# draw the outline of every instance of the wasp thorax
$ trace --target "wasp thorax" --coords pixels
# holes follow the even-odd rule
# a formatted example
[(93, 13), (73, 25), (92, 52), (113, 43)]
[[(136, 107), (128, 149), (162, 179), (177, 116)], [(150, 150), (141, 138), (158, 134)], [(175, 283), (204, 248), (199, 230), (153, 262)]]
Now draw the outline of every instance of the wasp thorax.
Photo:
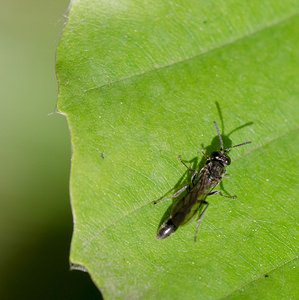
[(231, 161), (230, 157), (224, 152), (222, 151), (216, 151), (211, 154), (211, 161), (216, 161), (220, 163), (225, 167), (229, 165), (230, 165)]

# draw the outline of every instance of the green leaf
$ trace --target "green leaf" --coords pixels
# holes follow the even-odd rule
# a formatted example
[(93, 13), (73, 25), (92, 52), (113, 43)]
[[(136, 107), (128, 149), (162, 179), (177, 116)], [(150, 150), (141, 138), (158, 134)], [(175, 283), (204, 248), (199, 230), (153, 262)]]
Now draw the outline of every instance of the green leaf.
[[(298, 164), (299, 32), (298, 1), (117, 1), (73, 0), (67, 25), (57, 55), (57, 69), (60, 86), (58, 109), (67, 116), (72, 140), (73, 153), (71, 179), (71, 195), (75, 226), (71, 250), (71, 262), (86, 268), (106, 299), (211, 299), (258, 296), (260, 286), (263, 291), (263, 299), (281, 299), (276, 285), (281, 283), (281, 295), (297, 296), (293, 278), (299, 278), (295, 267), (298, 250), (298, 231), (296, 227), (298, 190), (297, 168)], [(165, 202), (152, 207), (151, 201), (171, 194), (172, 190), (189, 181), (186, 169), (178, 160), (178, 154), (191, 166), (202, 166), (201, 144), (209, 151), (220, 149), (218, 137), (213, 123), (215, 119), (221, 128), (226, 147), (250, 140), (252, 144), (231, 151), (232, 164), (227, 168), (231, 178), (223, 180), (224, 190), (239, 197), (235, 200), (216, 196), (208, 198), (210, 204), (201, 224), (197, 244), (193, 242), (196, 225), (195, 221), (181, 228), (172, 236), (164, 240), (156, 240), (157, 229), (172, 202)], [(263, 277), (271, 271), (278, 276)], [(216, 103), (217, 102), (223, 117), (223, 124)], [(289, 280), (282, 280), (281, 271), (285, 276)]]

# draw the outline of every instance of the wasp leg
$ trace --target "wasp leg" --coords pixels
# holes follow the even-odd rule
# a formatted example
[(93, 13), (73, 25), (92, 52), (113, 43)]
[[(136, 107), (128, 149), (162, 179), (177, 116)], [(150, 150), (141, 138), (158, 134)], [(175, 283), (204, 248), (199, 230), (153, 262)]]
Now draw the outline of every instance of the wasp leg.
[(231, 196), (224, 195), (220, 192), (222, 191), (217, 190), (212, 192), (211, 192), (207, 195), (210, 196), (218, 194), (221, 196), (232, 199), (237, 199), (237, 197), (235, 196), (231, 197)]
[(192, 185), (194, 185), (194, 182), (196, 177), (198, 173), (198, 172), (196, 169), (193, 175), (192, 174), (191, 181)]
[(202, 153), (206, 160), (207, 158), (207, 161), (209, 157), (204, 153), (204, 150), (202, 146), (201, 151)]
[(208, 207), (209, 203), (205, 201), (204, 202), (203, 200), (202, 205), (206, 205), (204, 209), (201, 213), (197, 220), (197, 224), (196, 231), (194, 238), (194, 243), (196, 243), (198, 233), (200, 222), (202, 219), (205, 212)]
[(158, 201), (153, 201), (152, 204), (153, 205), (157, 204), (166, 200), (167, 200), (178, 197), (181, 193), (182, 194), (187, 188), (188, 190), (189, 184), (185, 186), (178, 191), (173, 195), (167, 198), (162, 199)]
[(226, 178), (230, 178), (230, 175), (229, 174), (225, 174), (224, 177)]
[(182, 164), (191, 172), (197, 172), (197, 170), (191, 169), (185, 164), (180, 156), (178, 156), (179, 159)]
[(194, 184), (194, 181), (198, 173), (198, 171), (193, 169), (191, 169), (183, 162), (181, 157), (179, 155), (178, 157), (180, 161), (190, 172), (194, 172), (194, 173), (191, 178), (191, 183)]

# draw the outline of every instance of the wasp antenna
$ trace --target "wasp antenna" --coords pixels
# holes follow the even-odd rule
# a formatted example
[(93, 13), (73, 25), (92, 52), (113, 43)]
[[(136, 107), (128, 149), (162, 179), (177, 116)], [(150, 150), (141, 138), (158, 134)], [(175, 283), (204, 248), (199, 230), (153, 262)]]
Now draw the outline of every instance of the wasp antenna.
[(220, 148), (221, 152), (223, 149), (223, 143), (219, 128), (216, 122), (214, 120), (214, 124), (216, 128), (219, 138), (221, 146), (221, 150)]
[(253, 143), (250, 141), (246, 142), (245, 142), (241, 144), (237, 145), (234, 146), (224, 150), (226, 152), (227, 152), (234, 148), (248, 144)]

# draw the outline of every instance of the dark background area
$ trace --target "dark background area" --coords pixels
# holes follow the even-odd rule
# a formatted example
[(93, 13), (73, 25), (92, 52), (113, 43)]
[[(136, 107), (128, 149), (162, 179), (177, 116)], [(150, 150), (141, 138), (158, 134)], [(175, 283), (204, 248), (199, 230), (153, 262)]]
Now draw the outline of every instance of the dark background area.
[(50, 1), (40, 0), (0, 0), (0, 83), (1, 87), (0, 132), (0, 156), (1, 160), (0, 181), (0, 299), (101, 299), (100, 293), (92, 282), (88, 274), (78, 271), (70, 271), (69, 262), (69, 253), (72, 231), (72, 218), (69, 194), (69, 178), (71, 154), (70, 139), (66, 119), (59, 114), (47, 115), (55, 110), (58, 90), (55, 72), (55, 54), (66, 19), (64, 15), (69, 4), (68, 0), (54, 0)]

